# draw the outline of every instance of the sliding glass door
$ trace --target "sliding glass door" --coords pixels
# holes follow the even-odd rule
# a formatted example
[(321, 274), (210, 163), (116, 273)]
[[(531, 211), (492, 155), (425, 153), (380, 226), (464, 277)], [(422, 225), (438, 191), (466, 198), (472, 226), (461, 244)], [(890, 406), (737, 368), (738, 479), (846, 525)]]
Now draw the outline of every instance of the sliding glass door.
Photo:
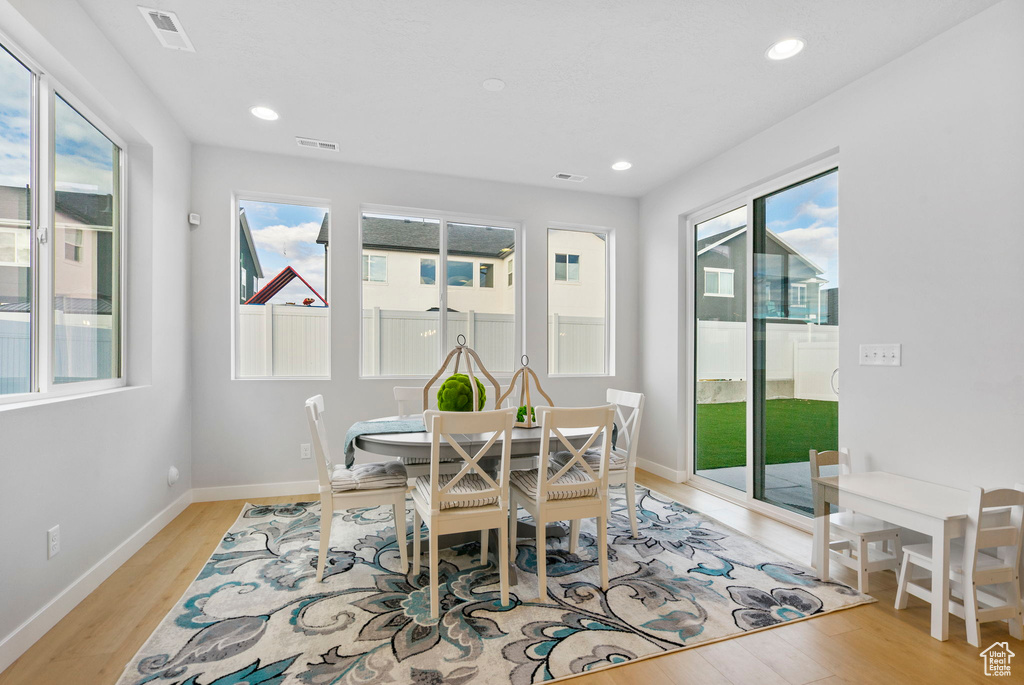
[(744, 492), (739, 498), (757, 500), (801, 514), (812, 513), (808, 451), (838, 449), (839, 314), (838, 169), (827, 168), (819, 173), (785, 180), (736, 199), (735, 209), (693, 222), (693, 324), (694, 330), (693, 475)]

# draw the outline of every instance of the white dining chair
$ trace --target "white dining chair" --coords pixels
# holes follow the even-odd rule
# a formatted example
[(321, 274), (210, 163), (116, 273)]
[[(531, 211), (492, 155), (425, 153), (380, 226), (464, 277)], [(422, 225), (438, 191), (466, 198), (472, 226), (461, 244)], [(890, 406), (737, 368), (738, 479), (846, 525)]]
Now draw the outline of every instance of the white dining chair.
[[(1018, 483), (1014, 489), (1001, 489), (985, 491), (978, 487), (972, 488), (965, 537), (950, 542), (950, 574), (952, 599), (949, 604), (950, 612), (965, 620), (967, 640), (974, 647), (980, 647), (980, 623), (1007, 619), (1011, 635), (1018, 640), (1024, 639), (1024, 610), (1022, 606), (1020, 580), (1021, 546), (1024, 533), (1024, 485)], [(896, 609), (906, 609), (910, 594), (932, 603), (932, 589), (913, 582), (913, 567), (930, 570), (935, 585), (931, 542), (905, 546), (895, 602)]]
[[(829, 541), (830, 560), (856, 571), (858, 578), (858, 591), (868, 594), (870, 573), (885, 570), (898, 571), (901, 558), (900, 528), (873, 517), (850, 511), (841, 510), (829, 516), (830, 529), (839, 539)], [(809, 451), (811, 478), (820, 478), (822, 466), (839, 466), (839, 475), (847, 475), (851, 473), (850, 453), (845, 449), (819, 452), (813, 449)]]
[[(498, 540), (503, 543), (508, 536), (509, 477), (512, 432), (515, 421), (515, 409), (477, 412), (440, 412), (432, 409), (423, 414), (431, 436), (430, 475), (416, 478), (412, 496), (414, 513), (413, 576), (419, 571), (421, 538), (421, 519), (428, 529), (431, 616), (436, 619), (439, 614), (439, 586), (438, 571), (439, 559), (438, 536), (451, 533), (481, 531), (481, 564), (488, 564), (487, 540), (490, 529), (498, 529)], [(509, 605), (508, 563), (505, 544), (499, 544), (498, 566), (501, 603), (504, 607)], [(479, 462), (501, 438), (501, 456), (493, 475), (484, 470)], [(461, 466), (457, 473), (442, 473), (442, 446), (447, 446), (458, 455)], [(470, 436), (465, 442), (483, 442), (472, 457), (457, 440), (458, 435)]]
[[(533, 518), (536, 532), (535, 542), (539, 596), (542, 601), (547, 598), (546, 539), (544, 532), (549, 522), (570, 520), (570, 551), (574, 551), (578, 539), (579, 521), (584, 518), (595, 518), (602, 589), (608, 590), (608, 569), (606, 528), (608, 513), (607, 493), (610, 439), (615, 413), (614, 406), (571, 408), (537, 407), (536, 412), (541, 428), (541, 441), (537, 468), (513, 471), (510, 476), (509, 549), (514, 558), (517, 546), (518, 507), (522, 506)], [(562, 429), (585, 428), (593, 430), (583, 446), (577, 449), (563, 436)], [(586, 459), (585, 452), (598, 442), (601, 437), (600, 456), (595, 469)], [(559, 443), (564, 446), (570, 456), (561, 463), (554, 463), (552, 451)]]
[(395, 399), (398, 405), (398, 415), (400, 419), (406, 419), (415, 416), (419, 416), (421, 413), (423, 394), (423, 386), (394, 386), (393, 390)]
[(317, 395), (305, 401), (305, 409), (314, 449), (318, 478), (321, 507), (320, 537), (316, 581), (322, 582), (328, 552), (334, 510), (391, 505), (395, 521), (396, 537), (402, 572), (408, 568), (406, 517), (405, 505), (408, 488), (405, 467), (398, 461), (381, 463), (355, 464), (350, 467), (332, 464), (324, 419), (324, 401), (322, 395)]

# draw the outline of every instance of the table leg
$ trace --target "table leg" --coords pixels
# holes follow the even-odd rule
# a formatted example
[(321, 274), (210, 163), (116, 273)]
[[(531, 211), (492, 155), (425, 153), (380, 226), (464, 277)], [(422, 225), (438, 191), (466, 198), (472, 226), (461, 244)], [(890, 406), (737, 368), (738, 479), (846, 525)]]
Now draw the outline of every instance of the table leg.
[(944, 641), (948, 639), (949, 619), (949, 561), (950, 539), (948, 523), (944, 522), (932, 534), (932, 558), (933, 564), (931, 586), (932, 601), (931, 606), (931, 636), (937, 640)]
[(829, 581), (829, 569), (830, 553), (829, 539), (830, 533), (829, 520), (830, 504), (826, 500), (825, 487), (818, 483), (813, 483), (814, 505), (813, 565), (822, 581)]

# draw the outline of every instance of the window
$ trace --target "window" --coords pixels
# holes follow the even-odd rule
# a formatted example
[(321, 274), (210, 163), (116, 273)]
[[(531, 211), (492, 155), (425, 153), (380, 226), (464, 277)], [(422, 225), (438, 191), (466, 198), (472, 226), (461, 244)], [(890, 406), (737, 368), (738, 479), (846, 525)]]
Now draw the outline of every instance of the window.
[(436, 285), (436, 259), (420, 259), (420, 284), (425, 285)]
[(363, 254), (363, 280), (368, 282), (383, 283), (387, 283), (387, 257), (383, 255), (369, 255)]
[[(548, 306), (549, 374), (602, 375), (609, 373), (609, 334), (608, 296), (609, 290), (608, 247), (608, 233), (584, 230), (549, 228), (548, 233), (548, 261), (552, 266), (548, 283)], [(582, 256), (587, 256), (588, 280), (581, 284), (579, 267)], [(569, 283), (579, 284), (583, 287), (568, 287)]]
[(447, 267), (447, 282), (449, 286), (460, 287), (473, 287), (473, 262), (450, 260)]
[[(389, 280), (383, 285), (365, 283), (362, 289), (361, 348), (362, 376), (429, 376), (436, 372), (444, 356), (455, 344), (461, 333), (493, 374), (513, 372), (519, 338), (515, 294), (511, 285), (512, 261), (516, 246), (517, 225), (469, 222), (443, 215), (425, 216), (382, 207), (377, 211), (364, 210), (362, 221), (362, 250), (384, 255), (393, 263)], [(509, 288), (494, 288), (494, 272), (504, 268), (509, 275)]]
[(790, 284), (790, 305), (804, 307), (807, 305), (807, 283)]
[(482, 288), (493, 288), (494, 282), (493, 275), (494, 269), (494, 265), (490, 263), (481, 263), (479, 267), (479, 286)]
[[(121, 247), (124, 145), (58, 87), (0, 45), (0, 137), (5, 159), (0, 171), (0, 397), (63, 390), (85, 391), (123, 385), (121, 317), (122, 282)], [(50, 228), (46, 241), (33, 240), (33, 230), (38, 224)], [(50, 173), (39, 175), (40, 155)], [(39, 264), (47, 266), (40, 274), (34, 271)]]
[[(330, 243), (330, 213), (326, 203), (314, 205), (264, 201), (256, 197), (237, 197), (238, 294), (235, 309), (235, 378), (326, 378), (330, 376), (330, 329), (328, 248)], [(375, 275), (378, 267), (363, 255), (364, 278)]]
[(507, 285), (510, 289), (513, 285), (513, 261), (515, 261), (511, 258), (507, 260)]
[(704, 267), (705, 296), (726, 297), (734, 297), (734, 269), (728, 269), (708, 267)]
[(555, 263), (554, 276), (556, 281), (573, 282), (580, 282), (579, 271), (580, 255), (576, 254), (572, 254), (556, 253), (554, 257), (554, 265)]

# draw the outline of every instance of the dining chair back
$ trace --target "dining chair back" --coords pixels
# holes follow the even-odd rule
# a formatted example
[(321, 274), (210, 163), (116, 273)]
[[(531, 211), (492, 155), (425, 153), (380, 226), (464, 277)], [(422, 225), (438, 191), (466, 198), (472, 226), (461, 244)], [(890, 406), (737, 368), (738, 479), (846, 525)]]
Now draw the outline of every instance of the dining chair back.
[(635, 485), (635, 473), (637, 464), (639, 433), (643, 414), (645, 399), (645, 394), (613, 389), (607, 389), (606, 401), (615, 408), (616, 441), (609, 458), (609, 485), (624, 484), (629, 518), (633, 537), (638, 537), (638, 528)]
[(400, 419), (406, 419), (419, 414), (422, 406), (423, 392), (423, 388), (418, 386), (394, 386), (393, 390), (395, 399), (398, 405), (398, 413)]
[[(488, 564), (488, 540), (491, 529), (498, 529), (498, 562), (500, 595), (503, 607), (509, 604), (509, 586), (507, 554), (509, 491), (512, 433), (516, 418), (514, 408), (490, 411), (472, 412), (443, 412), (432, 410), (424, 411), (424, 420), (431, 438), (430, 473), (416, 478), (413, 493), (414, 517), (413, 574), (417, 576), (420, 561), (421, 521), (427, 525), (429, 540), (429, 571), (431, 616), (435, 618), (439, 615), (439, 560), (438, 535), (481, 530), (481, 564)], [(494, 447), (500, 439), (500, 458), (495, 467), (491, 458), (491, 468), (485, 468), (482, 460), (493, 456)], [(455, 464), (462, 466), (453, 474), (451, 461), (441, 462), (444, 455), (451, 452), (456, 454)], [(467, 451), (462, 443), (481, 446)]]
[(397, 462), (382, 464), (361, 464), (348, 468), (343, 465), (335, 465), (331, 459), (324, 413), (324, 399), (320, 394), (305, 400), (305, 410), (312, 441), (318, 478), (319, 497), (321, 502), (320, 543), (316, 578), (318, 582), (322, 581), (328, 556), (334, 510), (358, 507), (391, 506), (396, 527), (396, 544), (403, 573), (408, 567), (406, 536), (406, 514), (405, 505), (407, 488), (405, 467)]
[(839, 475), (849, 475), (851, 472), (851, 461), (849, 452), (845, 447), (839, 450), (819, 451), (813, 449), (809, 450), (811, 478), (817, 478), (821, 476), (820, 469), (824, 466), (839, 466)]

